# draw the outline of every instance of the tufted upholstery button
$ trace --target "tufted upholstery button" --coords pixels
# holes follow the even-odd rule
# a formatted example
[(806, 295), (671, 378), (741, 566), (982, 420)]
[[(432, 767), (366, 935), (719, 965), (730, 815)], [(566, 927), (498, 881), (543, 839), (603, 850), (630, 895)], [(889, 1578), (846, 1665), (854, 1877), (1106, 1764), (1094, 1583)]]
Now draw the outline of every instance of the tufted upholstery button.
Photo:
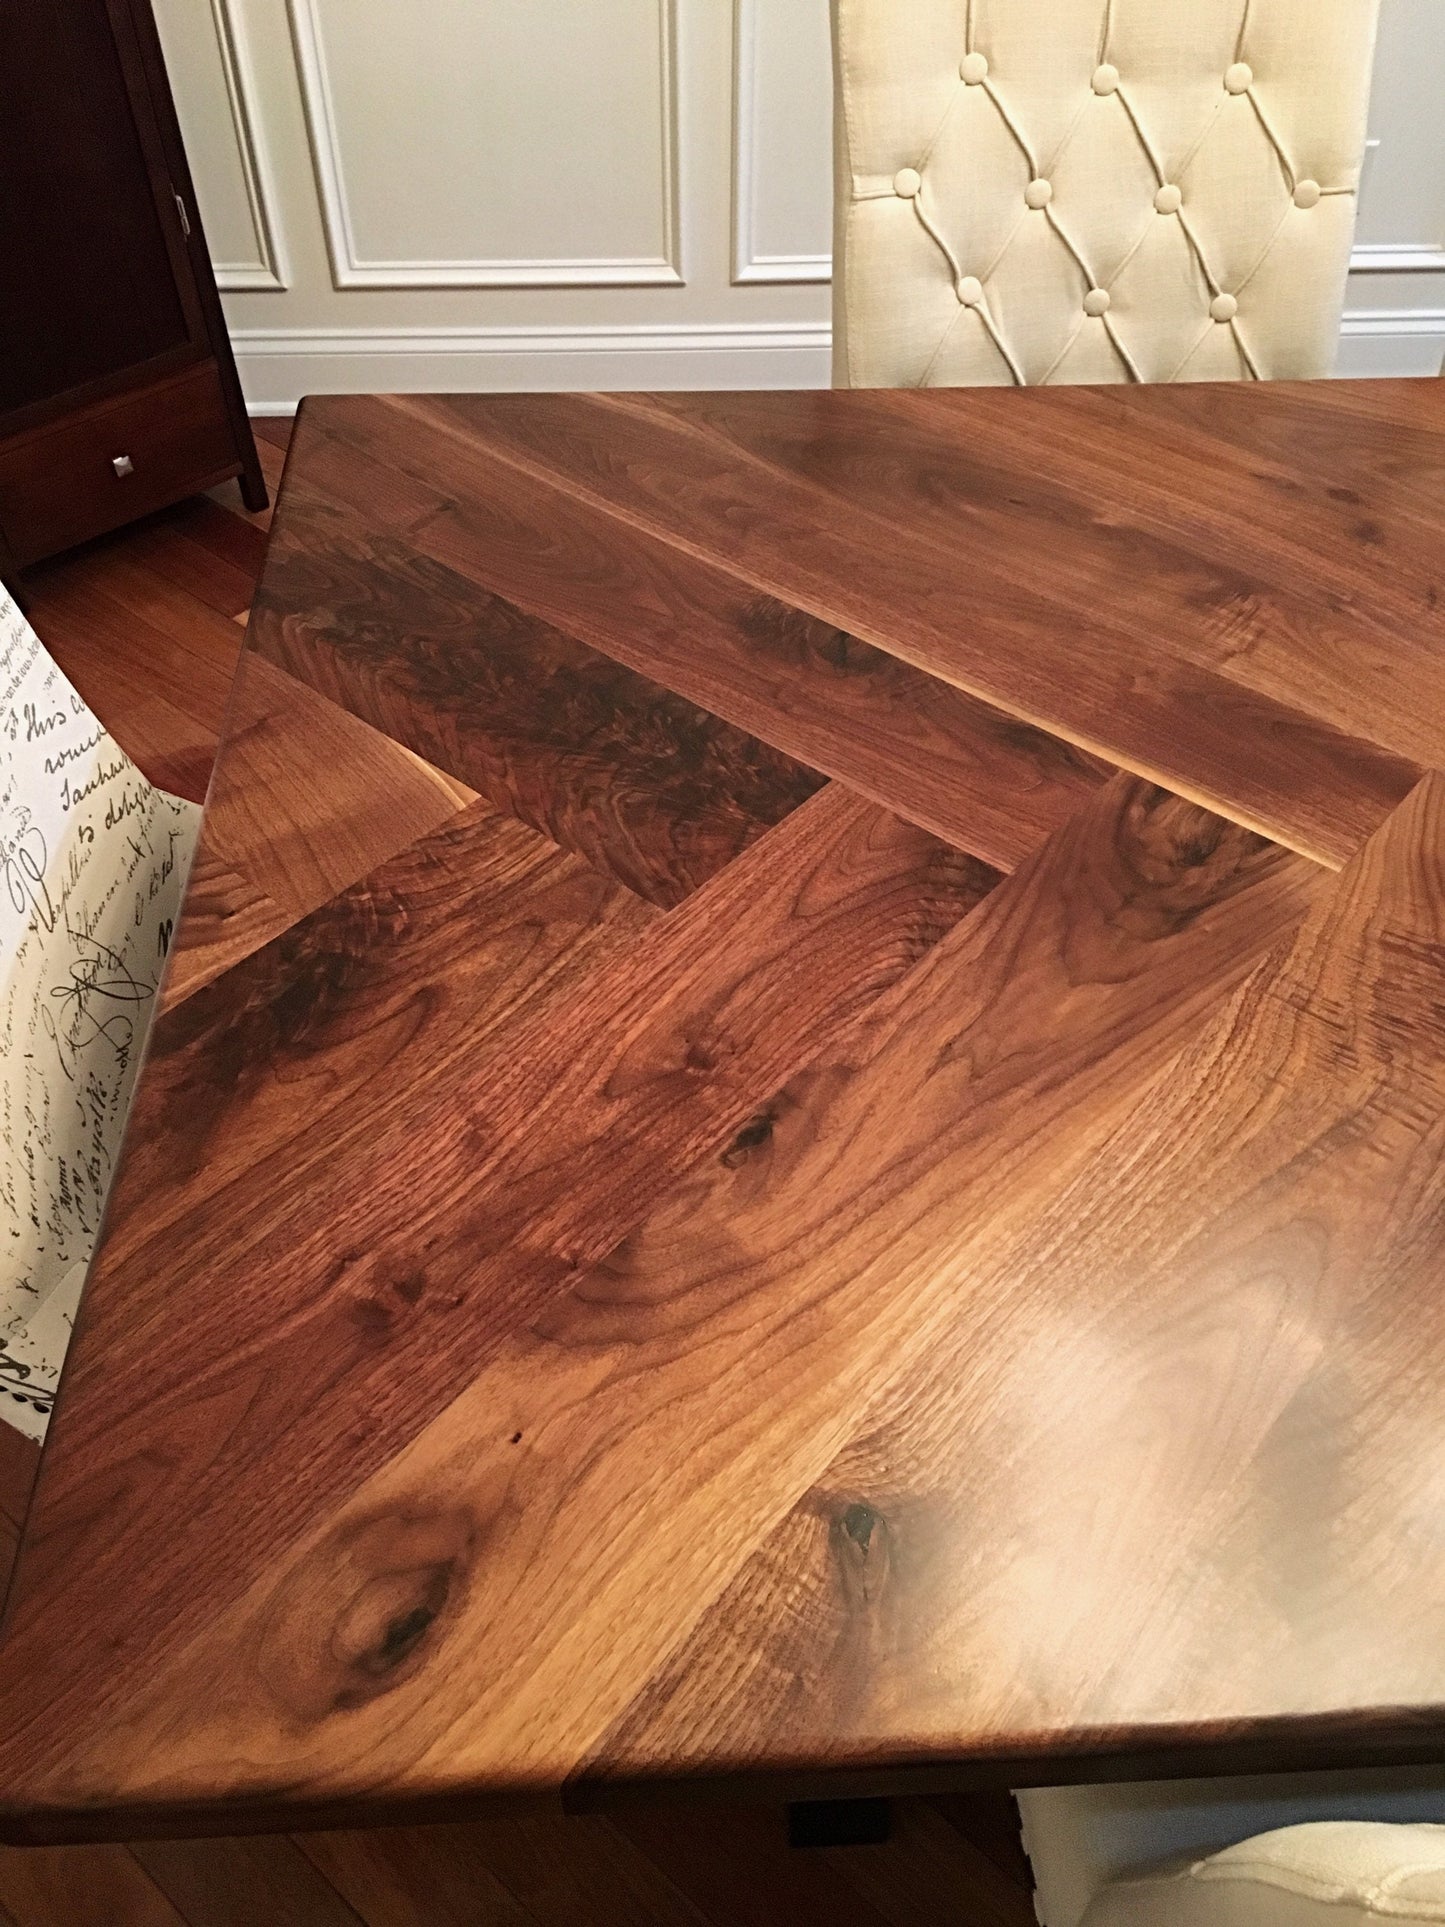
[[(838, 73), (836, 187), (841, 209), (835, 377), (850, 386), (1198, 380), (1326, 374), (1336, 351), (1378, 0), (1199, 0), (1193, 9), (1164, 0), (836, 0), (833, 12)], [(1211, 24), (1177, 32), (1159, 22), (1197, 13)], [(990, 24), (997, 12), (1018, 28), (1005, 46)]]
[(1237, 300), (1231, 293), (1220, 293), (1211, 300), (1209, 312), (1213, 320), (1220, 323), (1231, 321), (1237, 313)]
[(1293, 194), (1294, 205), (1299, 208), (1306, 209), (1314, 207), (1320, 199), (1322, 191), (1317, 181), (1305, 177), (1296, 183)]

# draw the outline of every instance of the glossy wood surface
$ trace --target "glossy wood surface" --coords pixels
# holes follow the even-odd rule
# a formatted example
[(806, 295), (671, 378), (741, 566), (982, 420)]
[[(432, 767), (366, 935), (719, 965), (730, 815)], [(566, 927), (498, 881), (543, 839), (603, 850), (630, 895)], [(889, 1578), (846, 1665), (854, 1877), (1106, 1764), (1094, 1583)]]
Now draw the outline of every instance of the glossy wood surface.
[[(1033, 1927), (1030, 1873), (1020, 1845), (1017, 1809), (1008, 1794), (977, 1792), (896, 1801), (887, 1845), (791, 1851), (781, 1806), (715, 1802), (665, 1810), (646, 1797), (596, 1814), (490, 1815), (458, 1824), (55, 1847), (0, 1847), (0, 1921), (7, 1927), (117, 1927), (118, 1922), (223, 1927), (479, 1927), (831, 1927), (840, 1920), (862, 1927)], [(225, 509), (194, 501), (37, 573), (30, 586), (53, 651), (113, 721), (126, 747), (164, 769), (172, 736), (184, 755), (185, 780), (204, 779), (193, 730), (207, 719), (212, 685), (230, 680), (243, 635), (234, 618), (250, 604), (265, 544), (228, 490)], [(0, 1426), (0, 1576), (26, 1509), (39, 1449)], [(656, 914), (601, 875), (546, 847), (531, 882), (545, 891), (558, 866), (593, 900), (615, 907), (595, 925), (604, 932), (624, 902), (644, 921)], [(290, 420), (255, 424), (278, 478)], [(434, 931), (446, 891), (414, 896), (423, 929)], [(448, 967), (461, 966), (472, 936), (460, 918), (448, 937)], [(535, 899), (526, 879), (511, 900), (520, 913)], [(483, 944), (480, 970), (494, 969), (501, 951)], [(177, 698), (195, 701), (197, 722), (178, 714)], [(128, 622), (108, 619), (122, 607), (136, 613)]]
[(1427, 382), (1131, 393), (348, 399), (308, 403), (294, 445), (168, 992), (30, 1517), (1, 1658), (0, 1813), (12, 1838), (103, 1837), (456, 1812), (477, 1799), (594, 1801), (620, 1785), (698, 1780), (790, 1791), (936, 1780), (980, 1784), (1436, 1753), (1443, 1745), (1432, 1499), (1445, 1465), (1438, 1399), (1445, 791), (1428, 767), (1439, 732), (1440, 396)]

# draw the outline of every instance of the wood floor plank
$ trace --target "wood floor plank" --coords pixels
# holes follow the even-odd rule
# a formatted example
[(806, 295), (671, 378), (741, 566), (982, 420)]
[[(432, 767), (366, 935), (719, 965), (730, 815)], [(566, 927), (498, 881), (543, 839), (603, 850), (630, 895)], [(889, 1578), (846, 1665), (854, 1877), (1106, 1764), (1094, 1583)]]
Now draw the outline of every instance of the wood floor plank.
[[(537, 1927), (537, 1920), (506, 1887), (490, 1864), (484, 1845), (469, 1828), (436, 1826), (416, 1828), (399, 1827), (335, 1833), (319, 1832), (299, 1836), (297, 1844), (337, 1890), (346, 1897), (368, 1927)], [(564, 1863), (568, 1845), (558, 1843), (553, 1858)]]
[(259, 441), (267, 441), (284, 452), (289, 445), (295, 419), (294, 415), (278, 415), (269, 416), (252, 416), (251, 423), (253, 432)]
[[(965, 1706), (970, 1744), (986, 1751), (991, 1732), (1025, 1732), (1040, 1756), (1199, 1731), (1205, 1705), (1271, 1703), (1283, 1715), (1358, 1724), (1359, 1668), (1367, 1663), (1381, 1711), (1445, 1698), (1436, 1661), (1445, 1615), (1432, 1588), (1412, 1594), (1409, 1635), (1381, 1636), (1399, 1617), (1400, 1572), (1434, 1567), (1433, 1509), (1445, 1424), (1434, 1322), (1417, 1331), (1420, 1377), (1406, 1395), (1391, 1376), (1389, 1334), (1431, 1296), (1442, 1253), (1445, 1062), (1435, 1011), (1445, 985), (1445, 778), (1432, 773), (1311, 911), (1294, 940), (1262, 963), (1175, 1062), (1140, 1089), (1119, 1129), (1045, 1196), (991, 1147), (992, 1195), (966, 1240), (967, 1291), (946, 1342), (874, 1389), (850, 1440), (748, 1563), (672, 1663), (672, 1681), (623, 1744), (634, 1763), (652, 1757), (674, 1720), (715, 1722), (715, 1746), (738, 1761), (760, 1736), (726, 1709), (745, 1670), (754, 1707), (760, 1677), (814, 1680), (788, 1733), (797, 1750), (904, 1721), (915, 1757), (956, 1758)], [(927, 1491), (899, 1481), (899, 1463), (929, 1464)]]
[[(431, 450), (417, 423), (449, 432), (471, 459), (498, 459), (666, 540), (777, 597), (1015, 715), (1163, 783), (1336, 868), (1407, 793), (1421, 771), (1417, 762), (1185, 659), (1159, 630), (1135, 635), (1122, 621), (1127, 578), (1116, 581), (1113, 601), (1080, 600), (1081, 583), (1066, 574), (1058, 586), (1028, 546), (968, 540), (969, 508), (946, 470), (877, 465), (861, 411), (876, 404), (847, 395), (851, 433), (832, 433), (837, 399), (823, 393), (791, 395), (788, 406), (810, 419), (788, 439), (778, 432), (769, 462), (739, 463), (734, 445), (697, 430), (682, 405), (603, 396), (549, 410), (546, 397), (403, 398), (389, 404), (408, 425), (392, 446)], [(1147, 580), (1155, 557), (1135, 556), (1134, 572)], [(726, 398), (710, 397), (709, 420), (716, 421)], [(937, 526), (930, 526), (929, 502), (943, 499)], [(789, 447), (797, 451), (793, 470), (781, 458)]]
[(67, 595), (60, 604), (49, 605), (41, 616), (45, 645), (80, 695), (103, 720), (115, 739), (151, 782), (199, 804), (205, 797), (219, 741), (215, 727), (177, 708), (160, 690), (171, 687), (130, 654), (138, 640), (129, 625), (118, 625), (119, 645), (112, 642), (109, 624), (96, 625), (92, 613), (71, 604)]
[(894, 1835), (882, 1853), (829, 1848), (827, 1856), (847, 1886), (856, 1888), (893, 1927), (910, 1927), (935, 1915), (969, 1923), (969, 1927), (1037, 1927), (1037, 1918), (1029, 1896), (1031, 1884), (1026, 1864), (1021, 1877), (1000, 1868), (986, 1853), (950, 1825), (935, 1804), (920, 1799), (894, 1802)]
[(205, 497), (197, 497), (135, 527), (116, 543), (116, 551), (174, 588), (185, 591), (212, 612), (232, 621), (249, 607), (260, 568), (260, 555), (248, 562), (238, 561), (211, 537), (212, 526), (197, 512), (206, 510), (218, 522), (260, 537), (264, 549), (264, 537)]
[(208, 795), (205, 821), (192, 869), (186, 909), (162, 992), (168, 1008), (344, 890), (408, 844), (440, 827), (476, 798), (474, 793), (259, 657), (249, 655), (235, 682), (228, 719), (230, 747), (225, 767)]
[[(1137, 1088), (1323, 887), (1323, 873), (1187, 805), (1119, 779), (920, 962), (857, 1032), (836, 1024), (826, 1058), (790, 1080), (726, 1158), (707, 1160), (571, 1290), (518, 1318), (520, 1252), (538, 1250), (537, 1232), (505, 1231), (507, 1306), (486, 1338), (471, 1328), (466, 1391), (342, 1507), (329, 1500), (307, 1534), (181, 1652), (169, 1599), (165, 1631), (176, 1661), (155, 1683), (152, 1716), (130, 1704), (131, 1746), (161, 1747), (184, 1784), (226, 1759), (230, 1798), (316, 1761), (318, 1797), (364, 1789), (381, 1731), (393, 1787), (407, 1785), (406, 1731), (445, 1737), (445, 1754), (414, 1770), (487, 1784), (492, 1758), (545, 1782), (587, 1753), (591, 1775), (647, 1773), (655, 1727), (677, 1685), (667, 1662), (679, 1628), (700, 1619), (766, 1527), (806, 1489), (846, 1438), (852, 1413), (881, 1375), (929, 1348), (952, 1313), (949, 1251), (967, 1223), (969, 1196), (986, 1197), (1011, 1167), (1057, 1177), (1126, 1112)], [(104, 1575), (104, 1494), (124, 1475), (130, 1530), (143, 1529), (134, 1489), (139, 1442), (74, 1432), (65, 1457), (87, 1476), (47, 1510), (58, 1536), (86, 1529), (92, 1570)], [(328, 1628), (367, 1571), (413, 1572), (389, 1601), (408, 1638), (381, 1675), (340, 1659)], [(229, 1548), (249, 1529), (235, 1512), (236, 1468), (201, 1435), (207, 1408), (235, 1427), (238, 1407), (192, 1374), (196, 1464), (183, 1483), (198, 1505), (227, 1504)], [(734, 1688), (722, 1635), (691, 1674), (690, 1720), (669, 1760), (719, 1764), (715, 1743)], [(121, 1766), (113, 1743), (53, 1767), (72, 1797)], [(487, 1647), (487, 1680), (455, 1702), (449, 1653)], [(840, 1153), (866, 1141), (873, 1181), (839, 1194)], [(121, 1638), (135, 1639), (149, 1613), (133, 1592)], [(256, 1675), (224, 1679), (227, 1656), (255, 1653)], [(167, 1543), (188, 1552), (169, 1485)], [(560, 1224), (576, 1266), (598, 1255)], [(504, 1608), (526, 1571), (527, 1615)], [(355, 1225), (390, 1276), (398, 1261)], [(484, 1521), (485, 1560), (472, 1553), (473, 1520)], [(186, 1263), (193, 1288), (207, 1288), (205, 1263)], [(484, 1239), (466, 1238), (473, 1276)], [(23, 1595), (12, 1641), (27, 1637)], [(115, 1370), (122, 1333), (102, 1349)], [(208, 1573), (208, 1603), (227, 1588)], [(320, 1441), (305, 1454), (318, 1479)], [(345, 1704), (344, 1730), (324, 1710)], [(585, 1699), (565, 1683), (586, 1674)]]
[(159, 1890), (125, 1846), (101, 1845), (76, 1848), (0, 1848), (0, 1910), (19, 1927), (192, 1927)]
[[(526, 611), (658, 681), (946, 839), (1005, 869), (1014, 867), (1107, 776), (1108, 766), (868, 644), (606, 515), (597, 509), (441, 436), (422, 434), (428, 457), (395, 498), (395, 472), (376, 459), (396, 425), (386, 404), (359, 402), (310, 431), (283, 543), (273, 555), (269, 591), (307, 642), (328, 628), (335, 597), (325, 577), (384, 573), (426, 595), (428, 583), (443, 584), (454, 606), (508, 609)], [(285, 662), (288, 624), (271, 620), (260, 645)], [(433, 495), (418, 497), (425, 466)], [(327, 496), (350, 507), (343, 522)]]
[[(541, 1927), (623, 1927), (623, 1923), (644, 1923), (646, 1927), (710, 1927), (711, 1917), (698, 1910), (657, 1861), (603, 1819), (587, 1816), (541, 1819), (508, 1817), (456, 1826), (403, 1830), (392, 1836), (370, 1833), (359, 1865), (352, 1836), (322, 1836), (319, 1845), (305, 1842), (320, 1864), (360, 1896), (368, 1876), (377, 1872), (387, 1899), (368, 1927), (470, 1927), (481, 1918), (511, 1927), (513, 1920)], [(480, 1894), (496, 1911), (482, 1916), (477, 1900)], [(418, 1896), (424, 1896), (427, 1912), (417, 1913)], [(401, 1892), (399, 1904), (387, 1889)]]
[[(217, 733), (227, 706), (234, 669), (234, 629), (230, 619), (155, 571), (141, 558), (106, 549), (71, 558), (65, 567), (64, 594), (67, 607), (84, 618), (90, 635), (107, 637), (113, 646), (121, 636), (133, 633), (178, 707)], [(44, 582), (33, 593), (31, 619), (37, 630), (47, 625), (48, 601)]]
[[(843, 1919), (852, 1927), (888, 1927), (889, 1915), (874, 1904), (867, 1884), (834, 1865), (826, 1854), (795, 1850), (789, 1846), (783, 1809), (739, 1807), (724, 1810), (726, 1825), (705, 1807), (677, 1807), (639, 1802), (609, 1816), (611, 1825), (670, 1876), (712, 1927), (834, 1927)], [(888, 1849), (859, 1849), (852, 1852), (875, 1858)]]
[(386, 544), (376, 550), (349, 540), (336, 512), (316, 503), (303, 527), (330, 526), (332, 539), (316, 543), (285, 533), (277, 542), (252, 613), (253, 648), (563, 846), (585, 855), (653, 903), (675, 904), (820, 787), (823, 776), (499, 598), (487, 596), (452, 570)]
[(363, 1927), (366, 1917), (349, 1905), (297, 1845), (282, 1835), (193, 1841), (145, 1841), (129, 1849), (137, 1861), (190, 1927), (297, 1927)]

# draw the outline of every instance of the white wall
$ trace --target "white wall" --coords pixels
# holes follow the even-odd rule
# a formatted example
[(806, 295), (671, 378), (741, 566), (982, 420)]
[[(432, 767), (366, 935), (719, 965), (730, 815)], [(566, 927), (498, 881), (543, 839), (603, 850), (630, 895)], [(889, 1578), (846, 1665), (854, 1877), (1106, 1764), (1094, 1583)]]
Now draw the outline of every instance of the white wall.
[[(828, 379), (830, 168), (827, 0), (154, 0), (247, 393), (255, 409), (286, 408), (307, 390), (806, 384)], [(1445, 19), (1445, 0), (1385, 0), (1372, 134), (1340, 364), (1349, 373), (1432, 372), (1445, 352)]]

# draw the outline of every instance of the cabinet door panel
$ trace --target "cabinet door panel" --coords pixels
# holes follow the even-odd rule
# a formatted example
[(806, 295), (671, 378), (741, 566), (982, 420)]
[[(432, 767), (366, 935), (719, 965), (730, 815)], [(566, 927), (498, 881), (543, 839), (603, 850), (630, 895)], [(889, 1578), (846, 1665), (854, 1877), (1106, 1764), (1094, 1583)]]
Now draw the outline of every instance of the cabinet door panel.
[(98, 0), (0, 0), (0, 410), (1, 415), (78, 390), (94, 390), (131, 369), (186, 355), (198, 332), (176, 278), (167, 184), (158, 175), (149, 100), (134, 84), (135, 58), (116, 38), (127, 31), (129, 15)]

